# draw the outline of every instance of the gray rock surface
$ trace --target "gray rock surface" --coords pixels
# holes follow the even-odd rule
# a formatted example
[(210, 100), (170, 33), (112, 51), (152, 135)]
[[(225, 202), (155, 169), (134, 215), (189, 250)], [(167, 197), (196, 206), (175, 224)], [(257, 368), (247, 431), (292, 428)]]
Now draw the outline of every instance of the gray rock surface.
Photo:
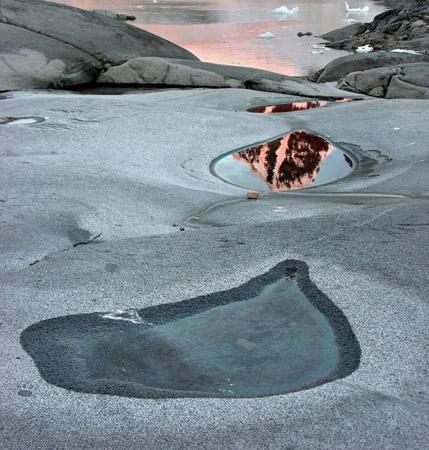
[(168, 41), (143, 30), (136, 28), (121, 21), (92, 12), (55, 3), (38, 0), (0, 0), (0, 22), (23, 28), (49, 37), (80, 50), (98, 59), (101, 63), (120, 64), (132, 58), (143, 56), (154, 56), (189, 59), (198, 59), (188, 51)]
[(238, 87), (264, 91), (309, 97), (325, 98), (342, 98), (348, 94), (331, 86), (311, 82), (307, 80), (252, 68), (223, 65), (186, 60), (155, 58), (136, 58), (122, 65), (110, 68), (97, 79), (98, 83), (111, 84), (163, 85), (201, 87)]
[(353, 72), (371, 69), (379, 67), (386, 67), (401, 64), (425, 61), (429, 61), (429, 56), (417, 54), (418, 55), (413, 54), (394, 52), (371, 52), (369, 53), (363, 53), (353, 54), (338, 58), (328, 63), (322, 71), (317, 76), (317, 82), (327, 82), (340, 80), (348, 74)]
[(136, 17), (125, 14), (117, 13), (114, 11), (106, 9), (94, 9), (90, 11), (113, 19), (124, 20), (124, 21), (128, 20), (132, 21), (136, 19)]
[(332, 41), (333, 42), (343, 40), (350, 37), (355, 35), (362, 28), (363, 24), (359, 22), (357, 22), (345, 26), (320, 35), (320, 37), (328, 41)]
[[(186, 66), (177, 61), (172, 61), (168, 59), (147, 57), (133, 59), (119, 66), (115, 66), (110, 68), (98, 78), (97, 82), (105, 84), (124, 84), (147, 85), (181, 86), (200, 87), (229, 87), (228, 83), (226, 78), (216, 73), (201, 69)], [(203, 68), (204, 63), (200, 63)]]
[(365, 71), (355, 72), (348, 75), (339, 83), (339, 87), (346, 90), (350, 90), (378, 97), (395, 98), (404, 98), (429, 99), (429, 63), (415, 63), (397, 66), (377, 68)]
[[(302, 449), (423, 449), (428, 443), (427, 360), (428, 321), (427, 292), (429, 188), (427, 181), (429, 166), (427, 136), (422, 132), (428, 124), (428, 101), (374, 99), (279, 115), (261, 115), (244, 112), (251, 106), (292, 101), (298, 98), (241, 89), (161, 91), (143, 95), (83, 96), (62, 93), (14, 94), (0, 102), (1, 115), (47, 117), (44, 123), (29, 125), (0, 125), (1, 139), (0, 152), (0, 300), (2, 307), (0, 331), (0, 445), (3, 450), (78, 449)], [(22, 330), (38, 321), (59, 316), (166, 304), (238, 286), (283, 260), (294, 258), (307, 262), (313, 283), (345, 313), (362, 348), (361, 366), (347, 378), (304, 391), (265, 398), (229, 399), (168, 399), (157, 401), (78, 393), (47, 384), (19, 343)], [(221, 154), (298, 128), (312, 130), (364, 157), (370, 164), (339, 182), (294, 194), (265, 195), (254, 201), (246, 200), (246, 191), (224, 183), (209, 172), (210, 161)], [(189, 227), (187, 217), (198, 215), (200, 226)], [(71, 245), (98, 235), (103, 235), (88, 245)], [(172, 223), (184, 224), (184, 233)]]
[[(400, 48), (407, 49), (413, 49), (417, 51), (424, 51), (428, 52), (429, 50), (429, 36), (425, 37), (422, 37), (415, 39), (407, 41), (404, 41), (399, 44)], [(393, 45), (390, 47), (394, 47)]]
[(46, 36), (29, 31), (23, 28), (17, 27), (0, 22), (0, 91), (36, 88), (61, 88), (82, 85), (92, 82), (103, 67), (98, 60), (89, 54), (71, 46)]

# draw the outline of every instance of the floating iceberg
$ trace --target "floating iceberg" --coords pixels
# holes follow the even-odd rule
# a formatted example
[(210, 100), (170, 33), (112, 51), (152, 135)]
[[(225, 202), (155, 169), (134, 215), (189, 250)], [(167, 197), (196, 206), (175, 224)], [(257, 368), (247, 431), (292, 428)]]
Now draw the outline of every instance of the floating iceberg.
[(261, 34), (258, 36), (261, 38), (267, 39), (270, 39), (275, 37), (275, 35), (270, 32), (266, 32)]
[(368, 45), (357, 47), (356, 52), (359, 53), (368, 53), (373, 51), (373, 47), (367, 44)]
[(313, 44), (313, 49), (324, 50), (329, 50), (331, 49), (325, 46), (326, 45)]
[(272, 14), (284, 17), (294, 16), (298, 14), (299, 12), (299, 7), (294, 7), (290, 9), (286, 6), (282, 6), (272, 10)]
[(370, 8), (368, 5), (361, 8), (352, 8), (347, 4), (349, 3), (345, 2), (346, 10), (347, 13), (366, 14), (369, 12)]

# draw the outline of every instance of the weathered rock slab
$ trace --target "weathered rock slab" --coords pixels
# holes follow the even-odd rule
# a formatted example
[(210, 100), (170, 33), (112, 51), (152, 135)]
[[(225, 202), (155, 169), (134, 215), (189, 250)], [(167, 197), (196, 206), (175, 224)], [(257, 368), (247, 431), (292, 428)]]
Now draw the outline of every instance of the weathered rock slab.
[(149, 58), (139, 58), (133, 59), (119, 66), (115, 66), (110, 68), (98, 78), (97, 82), (104, 84), (162, 85), (169, 86), (221, 87), (228, 87), (227, 78), (209, 71), (186, 66), (176, 62), (172, 62), (167, 59), (159, 58)]
[(61, 88), (87, 84), (94, 81), (102, 67), (99, 61), (87, 53), (49, 37), (26, 30), (22, 28), (0, 23), (0, 91), (26, 89)]
[(394, 52), (373, 52), (369, 53), (353, 54), (338, 58), (328, 63), (323, 70), (317, 77), (317, 83), (328, 82), (340, 80), (350, 73), (381, 67), (394, 66), (394, 65), (411, 63), (429, 61), (429, 57), (425, 55)]
[(197, 59), (193, 54), (177, 45), (143, 30), (131, 26), (119, 20), (110, 18), (97, 13), (41, 0), (0, 0), (0, 22), (23, 28), (49, 37), (80, 50), (96, 58), (102, 63), (121, 64), (132, 58), (147, 56), (154, 56), (189, 59)]
[(340, 88), (379, 97), (392, 98), (404, 98), (429, 99), (429, 63), (416, 63), (397, 66), (378, 68), (349, 74), (339, 84)]
[(103, 84), (162, 85), (171, 86), (208, 87), (228, 87), (243, 88), (308, 97), (327, 98), (342, 98), (348, 94), (330, 86), (311, 82), (307, 80), (266, 71), (255, 69), (185, 60), (161, 58), (138, 58), (129, 61), (119, 66), (111, 67), (98, 78), (97, 82)]

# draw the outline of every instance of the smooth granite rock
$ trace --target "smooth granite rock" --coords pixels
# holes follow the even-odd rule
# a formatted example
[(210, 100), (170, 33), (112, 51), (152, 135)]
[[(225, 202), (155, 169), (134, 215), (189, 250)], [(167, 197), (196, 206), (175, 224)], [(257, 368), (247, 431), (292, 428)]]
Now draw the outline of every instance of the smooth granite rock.
[(381, 67), (391, 66), (400, 64), (429, 61), (429, 57), (424, 55), (394, 52), (373, 52), (367, 53), (353, 54), (338, 58), (328, 63), (318, 77), (316, 82), (327, 82), (339, 80), (345, 77), (349, 73)]
[(22, 28), (0, 23), (0, 91), (36, 88), (61, 88), (86, 84), (94, 81), (102, 66), (99, 61), (87, 53), (64, 43), (43, 35), (32, 32)]
[(362, 23), (357, 22), (345, 26), (320, 35), (320, 37), (328, 41), (334, 42), (342, 40), (353, 36), (359, 32), (362, 28), (365, 29)]
[[(259, 449), (424, 449), (428, 442), (427, 373), (427, 343), (429, 338), (427, 294), (429, 187), (429, 150), (424, 130), (429, 120), (429, 101), (372, 99), (280, 114), (257, 114), (245, 112), (249, 107), (307, 100), (243, 89), (177, 90), (120, 95), (70, 95), (64, 92), (14, 93), (0, 99), (3, 115), (47, 117), (43, 123), (0, 125), (0, 343), (0, 446), (2, 450), (81, 449), (154, 449), (158, 450)], [(311, 280), (346, 315), (363, 352), (360, 365), (349, 377), (288, 395), (243, 399), (193, 398), (149, 400), (72, 392), (45, 382), (34, 363), (19, 343), (22, 331), (37, 322), (63, 316), (173, 306), (176, 302), (238, 287), (286, 259), (298, 259), (307, 263)], [(260, 195), (259, 200), (247, 200), (245, 190), (223, 182), (210, 172), (209, 163), (221, 154), (273, 138), (298, 127), (325, 136), (363, 159), (353, 174), (339, 182), (294, 194)], [(251, 351), (245, 331), (240, 342), (243, 354)], [(256, 314), (248, 328), (254, 331), (260, 319)], [(103, 233), (87, 245), (76, 245)], [(122, 321), (105, 319), (116, 327)]]
[(97, 82), (104, 84), (160, 85), (173, 86), (208, 87), (227, 87), (242, 88), (308, 97), (327, 98), (342, 98), (348, 94), (328, 85), (313, 83), (304, 79), (256, 69), (185, 60), (156, 58), (138, 58), (129, 61), (123, 65), (110, 68), (98, 78)]
[(168, 59), (147, 57), (149, 58), (139, 58), (133, 59), (119, 66), (115, 66), (110, 68), (98, 78), (97, 82), (104, 84), (123, 84), (147, 85), (184, 86), (207, 87), (228, 87), (227, 79), (221, 75), (205, 70), (185, 66), (176, 61), (172, 62)]
[(323, 97), (342, 98), (346, 94), (333, 87), (326, 85), (319, 85), (316, 83), (310, 82), (306, 79), (249, 67), (243, 67), (219, 64), (200, 62), (202, 61), (185, 60), (181, 60), (180, 64), (190, 67), (202, 69), (216, 73), (230, 80), (236, 80), (240, 83), (241, 87), (269, 92), (275, 92), (306, 97)]
[(348, 75), (339, 83), (340, 88), (379, 97), (392, 98), (404, 98), (429, 99), (429, 63), (415, 63), (398, 66), (378, 68), (365, 71), (352, 73)]
[(0, 0), (0, 22), (23, 28), (52, 38), (63, 44), (67, 44), (98, 59), (102, 63), (121, 64), (130, 59), (143, 56), (154, 56), (189, 59), (197, 59), (192, 53), (164, 39), (115, 19), (110, 18), (97, 13), (41, 0)]

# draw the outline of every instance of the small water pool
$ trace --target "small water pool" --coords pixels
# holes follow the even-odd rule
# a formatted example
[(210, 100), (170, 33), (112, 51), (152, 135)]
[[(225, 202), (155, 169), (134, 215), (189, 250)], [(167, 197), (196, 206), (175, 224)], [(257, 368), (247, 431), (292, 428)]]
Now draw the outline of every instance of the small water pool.
[(214, 160), (211, 165), (212, 173), (226, 182), (245, 188), (260, 191), (285, 191), (296, 190), (326, 184), (341, 179), (352, 173), (356, 165), (356, 160), (342, 150), (322, 137), (303, 130), (298, 130), (270, 141), (224, 155)]
[(251, 397), (281, 394), (309, 388), (348, 375), (358, 367), (360, 356), (359, 345), (345, 316), (310, 280), (307, 266), (301, 261), (288, 260), (281, 263), (266, 273), (238, 287), (183, 301), (139, 310), (75, 315), (50, 319), (31, 326), (21, 334), (21, 343), (34, 360), (42, 375), (48, 382), (78, 391), (137, 397)]
[(319, 100), (300, 102), (292, 102), (281, 104), (268, 105), (253, 107), (248, 109), (247, 112), (268, 114), (279, 113), (284, 113), (305, 110), (329, 106), (334, 103), (346, 103), (359, 99), (345, 98), (338, 100), (331, 101), (323, 100)]

